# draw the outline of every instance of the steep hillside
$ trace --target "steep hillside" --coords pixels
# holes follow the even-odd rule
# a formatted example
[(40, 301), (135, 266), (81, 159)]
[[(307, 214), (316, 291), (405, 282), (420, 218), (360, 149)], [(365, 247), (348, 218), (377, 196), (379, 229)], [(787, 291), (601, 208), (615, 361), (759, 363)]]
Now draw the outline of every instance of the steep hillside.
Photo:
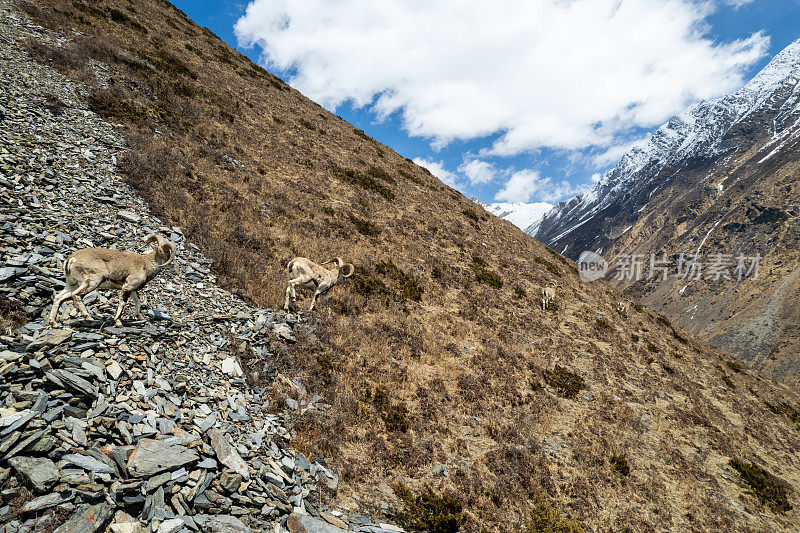
[[(235, 52), (164, 1), (87, 1), (16, 3), (20, 12), (53, 30), (52, 38), (20, 41), (33, 58), (87, 85), (86, 105), (107, 120), (123, 123), (129, 151), (119, 158), (119, 170), (164, 222), (178, 227), (212, 259), (218, 280), (254, 305), (278, 306), (284, 298), (284, 264), (296, 254), (321, 259), (337, 254), (356, 264), (356, 275), (331, 293), (332, 315), (316, 314), (315, 328), (297, 334), (297, 343), (249, 365), (248, 379), (263, 379), (273, 401), (306, 401), (318, 393), (320, 410), (299, 410), (291, 428), (291, 446), (339, 473), (338, 489), (317, 488), (323, 501), (349, 512), (391, 516), (411, 530), (515, 531), (603, 529), (793, 529), (800, 523), (800, 461), (795, 391), (758, 374), (673, 327), (667, 319), (629, 302), (626, 314), (615, 311), (621, 296), (605, 284), (581, 284), (573, 264), (503, 220), (493, 217), (401, 156), (370, 139)], [(543, 313), (536, 296), (550, 280), (563, 284), (556, 304)], [(253, 373), (262, 368), (302, 378), (303, 390), (286, 380), (270, 381)]]
[(642, 254), (648, 272), (650, 253), (675, 255), (700, 253), (708, 269), (715, 254), (726, 254), (721, 264), (729, 263), (729, 274), (734, 277), (739, 255), (761, 257), (757, 278), (745, 281), (718, 279), (677, 279), (671, 274), (667, 280), (616, 281), (627, 293), (669, 316), (680, 325), (775, 376), (797, 383), (800, 378), (800, 311), (795, 304), (800, 285), (798, 270), (800, 227), (800, 168), (800, 39), (778, 54), (758, 75), (733, 95), (695, 105), (660, 127), (648, 143), (631, 151), (591, 192), (556, 207), (543, 221), (536, 237), (575, 259), (584, 250), (602, 250), (608, 261), (623, 254)]

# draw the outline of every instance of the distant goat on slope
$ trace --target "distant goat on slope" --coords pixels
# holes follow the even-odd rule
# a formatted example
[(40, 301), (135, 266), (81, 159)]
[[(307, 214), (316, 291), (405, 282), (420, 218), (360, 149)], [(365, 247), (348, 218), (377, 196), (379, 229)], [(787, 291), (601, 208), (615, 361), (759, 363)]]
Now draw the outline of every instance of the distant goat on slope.
[[(311, 288), (315, 291), (308, 311), (313, 311), (318, 297), (322, 297), (324, 305), (328, 305), (328, 291), (342, 279), (350, 277), (354, 271), (354, 266), (349, 263), (345, 263), (341, 258), (337, 257), (325, 262), (320, 265), (304, 257), (298, 257), (291, 260), (286, 267), (288, 282), (284, 308), (286, 312), (290, 312), (290, 302), (296, 302), (296, 287), (303, 287)], [(332, 264), (334, 268), (328, 269), (321, 265)]]
[(541, 301), (543, 310), (547, 310), (548, 306), (555, 301), (557, 289), (563, 286), (554, 282), (550, 282), (546, 287), (542, 288), (542, 297)]

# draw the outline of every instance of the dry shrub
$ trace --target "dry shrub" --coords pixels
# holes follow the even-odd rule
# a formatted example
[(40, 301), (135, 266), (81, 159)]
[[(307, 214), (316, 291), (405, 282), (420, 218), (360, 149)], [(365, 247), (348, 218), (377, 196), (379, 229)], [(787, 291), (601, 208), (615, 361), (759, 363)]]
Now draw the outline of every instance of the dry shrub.
[(7, 335), (11, 335), (21, 326), (29, 321), (29, 315), (25, 312), (23, 304), (18, 300), (8, 298), (4, 293), (0, 292), (0, 331)]

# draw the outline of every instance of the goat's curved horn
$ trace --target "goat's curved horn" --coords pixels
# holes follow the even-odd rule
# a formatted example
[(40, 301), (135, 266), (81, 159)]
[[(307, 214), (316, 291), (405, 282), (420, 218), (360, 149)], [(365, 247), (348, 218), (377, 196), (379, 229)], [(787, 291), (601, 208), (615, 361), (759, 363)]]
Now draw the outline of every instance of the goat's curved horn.
[(164, 251), (169, 251), (169, 257), (167, 261), (161, 265), (165, 267), (171, 264), (176, 256), (177, 252), (177, 245), (174, 241), (164, 240), (160, 247)]
[(157, 243), (157, 246), (160, 246), (160, 242), (158, 240), (159, 235), (155, 234), (150, 234), (152, 235), (147, 236), (144, 241), (146, 245), (152, 245), (154, 242)]
[(344, 264), (344, 262), (341, 257), (335, 257), (330, 260), (324, 262), (321, 264), (329, 264), (331, 263), (336, 264), (337, 268), (341, 268)]
[(343, 278), (347, 278), (353, 275), (354, 271), (354, 267), (352, 264), (348, 263), (344, 263), (341, 268), (348, 267), (350, 268), (346, 274), (343, 273), (342, 276)]
[(549, 286), (557, 287), (559, 286), (556, 282), (552, 281), (551, 281), (546, 285)]

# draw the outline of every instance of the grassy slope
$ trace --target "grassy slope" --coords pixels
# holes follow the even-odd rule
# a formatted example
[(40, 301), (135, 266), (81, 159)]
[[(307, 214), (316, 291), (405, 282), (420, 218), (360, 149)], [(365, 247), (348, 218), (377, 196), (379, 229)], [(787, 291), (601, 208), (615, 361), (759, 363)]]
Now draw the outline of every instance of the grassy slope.
[[(585, 526), (641, 529), (786, 527), (797, 522), (797, 510), (776, 514), (755, 496), (744, 494), (741, 477), (727, 464), (733, 456), (752, 460), (796, 488), (800, 486), (798, 425), (766, 408), (790, 398), (794, 391), (726, 362), (726, 357), (676, 331), (650, 311), (632, 308), (626, 318), (613, 311), (620, 296), (603, 284), (581, 285), (572, 264), (507, 223), (488, 215), (424, 171), (297, 93), (229, 48), (164, 1), (43, 2), (20, 6), (43, 24), (67, 34), (67, 25), (87, 34), (60, 50), (25, 42), (34, 55), (91, 86), (90, 105), (103, 116), (126, 124), (132, 151), (122, 166), (128, 177), (166, 221), (180, 226), (215, 259), (220, 280), (257, 304), (272, 306), (282, 303), (285, 262), (297, 254), (319, 259), (338, 254), (356, 264), (358, 274), (332, 293), (333, 316), (319, 318), (318, 331), (277, 357), (280, 372), (298, 376), (332, 405), (324, 416), (306, 415), (298, 420), (293, 444), (309, 453), (323, 453), (343, 475), (338, 493), (327, 495), (334, 503), (366, 510), (388, 500), (393, 510), (400, 507), (388, 484), (401, 479), (417, 490), (425, 483), (454, 496), (464, 507), (465, 530), (519, 531), (533, 507), (542, 519), (542, 498)], [(534, 298), (540, 287), (553, 279), (565, 284), (557, 309), (542, 313)], [(586, 386), (572, 398), (559, 387), (558, 367), (583, 377)], [(88, 55), (111, 66), (97, 77), (85, 62)], [(624, 456), (631, 471), (624, 477), (610, 456)], [(490, 282), (492, 271), (502, 280), (501, 288), (477, 281), (477, 273)], [(449, 478), (431, 475), (434, 465), (448, 464)], [(745, 515), (727, 501), (739, 501), (749, 509)], [(273, 387), (276, 397), (288, 392), (279, 384)], [(798, 509), (799, 499), (792, 491), (788, 498)]]

